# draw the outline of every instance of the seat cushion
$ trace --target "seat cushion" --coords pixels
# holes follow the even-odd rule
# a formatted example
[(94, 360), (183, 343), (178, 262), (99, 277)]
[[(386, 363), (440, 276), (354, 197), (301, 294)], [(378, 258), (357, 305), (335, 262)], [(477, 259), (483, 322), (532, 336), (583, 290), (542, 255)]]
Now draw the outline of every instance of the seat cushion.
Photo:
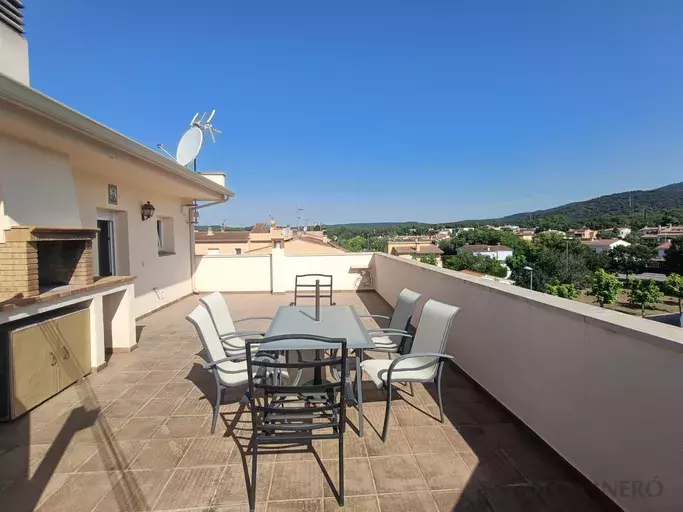
[[(437, 366), (428, 364), (436, 358), (420, 357), (411, 358), (398, 362), (392, 373), (392, 382), (424, 382), (432, 380), (435, 377)], [(393, 361), (388, 359), (369, 359), (361, 363), (361, 368), (379, 388), (386, 385), (386, 379), (388, 374), (388, 370)]]
[[(245, 360), (241, 361), (227, 361), (217, 364), (219, 370), (218, 375), (222, 384), (229, 387), (233, 387), (248, 384), (247, 362)], [(254, 376), (258, 375), (263, 376), (263, 373), (267, 371), (267, 376), (270, 377), (276, 369), (267, 367), (253, 366)], [(281, 373), (284, 378), (288, 379), (288, 372), (282, 368)], [(279, 357), (280, 362), (284, 362), (284, 356)], [(268, 356), (258, 356), (258, 358), (266, 357)]]

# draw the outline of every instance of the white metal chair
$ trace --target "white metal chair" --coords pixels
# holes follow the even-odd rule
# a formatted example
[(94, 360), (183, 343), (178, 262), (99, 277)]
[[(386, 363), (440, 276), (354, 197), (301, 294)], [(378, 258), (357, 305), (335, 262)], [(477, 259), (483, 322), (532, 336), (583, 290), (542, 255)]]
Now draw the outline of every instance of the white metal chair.
[[(210, 370), (214, 376), (216, 387), (216, 395), (213, 414), (211, 433), (215, 432), (216, 425), (224, 390), (228, 388), (247, 387), (249, 382), (248, 367), (245, 354), (238, 353), (230, 355), (226, 352), (224, 345), (215, 328), (208, 310), (202, 306), (198, 306), (186, 317), (195, 327), (206, 354), (208, 362), (203, 365), (204, 369)], [(258, 357), (274, 359), (271, 355), (259, 354)], [(282, 372), (281, 377), (287, 377), (286, 373)], [(274, 376), (270, 373), (264, 376), (266, 377)]]
[(392, 384), (398, 382), (436, 382), (441, 423), (444, 419), (441, 386), (441, 380), (444, 361), (453, 357), (443, 353), (449, 332), (454, 318), (460, 309), (456, 307), (433, 300), (428, 300), (423, 309), (410, 354), (402, 354), (393, 360), (375, 359), (364, 361), (361, 365), (362, 370), (366, 373), (379, 388), (386, 386), (387, 396), (385, 418), (382, 436), (383, 442), (387, 439), (390, 416), (392, 393)]
[(203, 297), (199, 301), (205, 306), (208, 311), (214, 326), (221, 340), (227, 355), (245, 355), (245, 336), (265, 336), (265, 331), (237, 331), (235, 327), (235, 323), (243, 322), (249, 320), (268, 320), (272, 321), (273, 317), (250, 317), (234, 320), (233, 319), (226, 302), (222, 295), (218, 291)]
[(408, 330), (413, 315), (417, 304), (421, 297), (420, 294), (408, 289), (403, 289), (399, 295), (393, 313), (391, 317), (374, 314), (361, 316), (361, 318), (382, 318), (389, 321), (388, 327), (384, 328), (367, 329), (376, 348), (372, 350), (388, 353), (390, 359), (392, 353), (400, 353), (409, 352), (410, 342), (412, 335)]

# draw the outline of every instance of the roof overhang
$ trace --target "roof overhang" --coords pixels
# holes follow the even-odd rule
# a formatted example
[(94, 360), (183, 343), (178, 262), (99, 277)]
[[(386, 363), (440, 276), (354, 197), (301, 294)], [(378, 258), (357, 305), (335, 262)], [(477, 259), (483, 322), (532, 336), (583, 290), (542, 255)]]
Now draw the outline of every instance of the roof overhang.
[(66, 154), (77, 163), (89, 159), (97, 161), (97, 166), (85, 166), (95, 172), (125, 177), (127, 167), (131, 176), (142, 170), (153, 174), (154, 178), (169, 183), (169, 192), (181, 197), (203, 201), (225, 201), (234, 196), (234, 192), (197, 173), (191, 171), (159, 153), (35, 90), (0, 73), (0, 132), (14, 138), (22, 139), (48, 149)]

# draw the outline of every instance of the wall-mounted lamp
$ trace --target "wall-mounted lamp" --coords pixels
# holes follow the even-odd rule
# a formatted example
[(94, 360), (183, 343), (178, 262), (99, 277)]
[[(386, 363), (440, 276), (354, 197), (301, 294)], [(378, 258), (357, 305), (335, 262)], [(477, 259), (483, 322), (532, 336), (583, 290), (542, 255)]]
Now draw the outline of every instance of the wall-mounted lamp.
[(148, 200), (147, 203), (141, 206), (141, 212), (142, 220), (144, 221), (150, 218), (154, 215), (155, 211), (155, 208)]

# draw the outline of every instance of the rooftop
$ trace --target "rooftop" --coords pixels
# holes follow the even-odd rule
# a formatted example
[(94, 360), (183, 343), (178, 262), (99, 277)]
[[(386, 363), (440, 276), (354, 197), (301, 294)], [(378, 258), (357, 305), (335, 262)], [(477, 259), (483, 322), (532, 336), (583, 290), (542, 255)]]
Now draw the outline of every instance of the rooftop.
[(226, 231), (222, 232), (214, 232), (210, 234), (206, 232), (195, 232), (195, 242), (200, 243), (245, 243), (249, 241), (249, 231)]
[(399, 246), (394, 246), (392, 249), (392, 253), (399, 255), (404, 254), (412, 254), (416, 253), (427, 254), (443, 254), (443, 252), (440, 248), (433, 244), (425, 244), (427, 245)]
[[(68, 511), (73, 512), (140, 510), (247, 511), (245, 470), (251, 464), (248, 449), (250, 430), (249, 413), (238, 406), (239, 392), (226, 399), (216, 435), (209, 434), (213, 381), (201, 367), (203, 360), (200, 342), (185, 317), (199, 300), (193, 295), (138, 322), (139, 348), (131, 353), (111, 355), (108, 367), (65, 390), (15, 422), (0, 425), (0, 501), (14, 504), (12, 510)], [(595, 511), (615, 509), (554, 452), (456, 366), (451, 365), (444, 376), (446, 423), (440, 424), (433, 387), (417, 385), (412, 396), (404, 386), (394, 403), (391, 434), (386, 444), (379, 439), (384, 415), (384, 398), (371, 383), (366, 383), (365, 400), (366, 433), (362, 439), (357, 434), (357, 412), (349, 407), (346, 440), (346, 511), (463, 510), (496, 512), (509, 511)], [(335, 447), (322, 443), (309, 448), (281, 448), (262, 456), (257, 511), (338, 510), (334, 496), (336, 481)], [(291, 300), (290, 294), (253, 293), (225, 295), (235, 317), (270, 315)], [(391, 313), (383, 299), (373, 292), (335, 294), (336, 303), (354, 305), (360, 313)], [(255, 320), (254, 329), (267, 327)]]
[(470, 244), (466, 244), (458, 249), (466, 248), (474, 252), (488, 252), (509, 251), (513, 251), (513, 249), (507, 246), (501, 245), (484, 245)]

